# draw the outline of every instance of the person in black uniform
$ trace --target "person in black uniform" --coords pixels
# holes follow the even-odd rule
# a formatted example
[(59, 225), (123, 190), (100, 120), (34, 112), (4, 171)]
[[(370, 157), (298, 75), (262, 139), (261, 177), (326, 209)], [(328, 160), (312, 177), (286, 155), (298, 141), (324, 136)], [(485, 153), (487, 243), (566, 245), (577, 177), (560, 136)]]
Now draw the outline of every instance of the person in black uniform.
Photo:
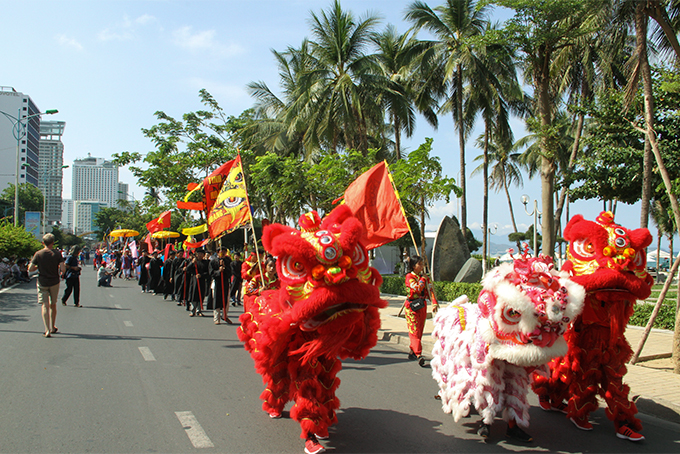
[(159, 256), (159, 251), (155, 249), (152, 253), (152, 257), (150, 261), (149, 272), (150, 277), (149, 286), (149, 290), (155, 294), (159, 294), (162, 290), (160, 287), (162, 272), (163, 260)]
[(220, 247), (217, 252), (217, 256), (212, 258), (210, 262), (210, 273), (214, 283), (213, 306), (213, 318), (215, 324), (220, 324), (220, 318), (222, 315), (227, 324), (234, 324), (227, 316), (229, 305), (229, 295), (231, 276), (231, 259), (223, 248)]
[(242, 262), (239, 254), (235, 254), (234, 258), (231, 263), (231, 269), (233, 278), (230, 289), (230, 295), (233, 305), (241, 304), (241, 297), (242, 277), (241, 272)]
[(165, 301), (170, 294), (172, 300), (174, 300), (173, 287), (172, 279), (173, 273), (173, 266), (176, 254), (174, 250), (170, 250), (164, 264), (162, 271), (162, 287)]
[(148, 290), (150, 277), (149, 276), (149, 271), (146, 265), (150, 263), (151, 259), (148, 254), (148, 252), (146, 249), (142, 251), (142, 256), (140, 257), (138, 262), (140, 267), (140, 271), (138, 283), (142, 288), (141, 293), (144, 293)]
[(173, 290), (174, 298), (177, 302), (177, 305), (180, 306), (185, 302), (184, 297), (184, 272), (185, 274), (184, 268), (185, 260), (184, 256), (184, 252), (177, 255), (173, 263), (172, 269), (173, 281)]
[(193, 257), (192, 261), (188, 264), (187, 269), (186, 279), (189, 279), (190, 285), (187, 301), (187, 307), (191, 306), (190, 309), (191, 313), (190, 316), (203, 316), (202, 309), (203, 300), (207, 294), (209, 278), (209, 261), (205, 259), (205, 251), (202, 249), (197, 249)]

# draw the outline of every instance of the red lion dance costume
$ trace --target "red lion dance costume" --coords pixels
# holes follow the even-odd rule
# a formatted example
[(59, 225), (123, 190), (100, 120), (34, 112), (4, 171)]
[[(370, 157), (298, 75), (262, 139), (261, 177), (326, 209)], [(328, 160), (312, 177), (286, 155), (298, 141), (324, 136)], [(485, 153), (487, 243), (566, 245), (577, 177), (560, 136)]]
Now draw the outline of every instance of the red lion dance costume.
[(314, 454), (325, 450), (316, 439), (328, 437), (328, 427), (337, 422), (335, 410), (339, 408), (339, 401), (335, 394), (340, 382), (336, 375), (341, 369), (339, 358), (363, 359), (376, 344), (380, 320), (378, 309), (387, 306), (380, 298), (379, 287), (382, 282), (380, 274), (368, 265), (366, 250), (358, 241), (364, 228), (346, 206), (339, 206), (322, 221), (315, 211), (302, 216), (299, 221), (301, 231), (278, 224), (269, 225), (263, 232), (263, 246), (277, 258), (277, 269), (282, 288), (265, 292), (248, 304), (248, 310), (240, 317), (241, 325), (238, 335), (255, 362), (256, 371), (262, 375), (266, 387), (261, 396), (264, 411), (274, 418), (280, 417), (287, 401), (295, 401), (289, 415), (301, 425), (301, 438), (306, 439), (305, 452)]
[(564, 238), (569, 241), (568, 258), (562, 269), (572, 274), (572, 280), (582, 285), (587, 293), (583, 312), (565, 336), (569, 345), (567, 355), (552, 362), (550, 377), (534, 376), (533, 390), (538, 394), (541, 407), (545, 410), (563, 411), (580, 430), (592, 430), (592, 425), (588, 420), (589, 414), (598, 408), (597, 395), (601, 396), (607, 403), (606, 416), (615, 423), (617, 437), (633, 441), (644, 440), (643, 436), (637, 433), (642, 427), (636, 416), (637, 406), (628, 398), (629, 386), (622, 383), (626, 370), (625, 363), (632, 357), (632, 351), (624, 335), (627, 323), (633, 312), (636, 299), (646, 299), (650, 294), (653, 280), (646, 270), (646, 247), (653, 241), (648, 229), (630, 230), (614, 223), (612, 212), (602, 212), (594, 223), (578, 215), (572, 218), (564, 230)]

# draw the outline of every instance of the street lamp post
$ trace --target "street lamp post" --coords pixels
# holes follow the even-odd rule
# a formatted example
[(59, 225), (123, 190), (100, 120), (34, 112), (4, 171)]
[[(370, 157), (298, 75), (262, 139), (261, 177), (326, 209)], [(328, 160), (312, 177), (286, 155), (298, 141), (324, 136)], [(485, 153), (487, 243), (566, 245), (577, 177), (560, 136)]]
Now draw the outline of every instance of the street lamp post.
[(49, 115), (58, 113), (57, 109), (51, 109), (41, 113), (32, 114), (22, 118), (21, 115), (21, 109), (18, 109), (17, 118), (3, 111), (0, 111), (5, 117), (13, 123), (12, 132), (17, 142), (16, 155), (15, 195), (14, 206), (14, 227), (18, 226), (19, 208), (19, 182), (20, 160), (20, 140), (27, 135), (27, 121), (31, 118), (45, 114)]
[(528, 195), (525, 194), (521, 196), (521, 201), (524, 206), (525, 213), (530, 216), (534, 216), (533, 231), (533, 243), (534, 255), (538, 257), (537, 242), (538, 215), (542, 214), (538, 209), (537, 201), (538, 200), (534, 199), (534, 207), (532, 213), (529, 213), (527, 209), (527, 205), (530, 199)]
[[(487, 252), (489, 257), (490, 257), (490, 236), (496, 234), (498, 228), (498, 224), (496, 222), (493, 227), (493, 232), (490, 226), (485, 233), (486, 236), (487, 234), (487, 245), (489, 245), (489, 248)], [(488, 265), (487, 266), (488, 261), (486, 256), (484, 256), (483, 259), (483, 275), (485, 275), (487, 271)]]

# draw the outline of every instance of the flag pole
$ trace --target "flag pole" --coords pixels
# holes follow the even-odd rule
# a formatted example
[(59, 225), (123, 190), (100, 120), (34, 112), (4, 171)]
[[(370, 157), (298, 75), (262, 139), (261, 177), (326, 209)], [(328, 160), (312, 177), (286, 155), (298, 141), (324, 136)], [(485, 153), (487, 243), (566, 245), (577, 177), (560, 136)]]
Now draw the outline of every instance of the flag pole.
[[(386, 160), (384, 160), (387, 172), (387, 174), (399, 204), (402, 214), (406, 220), (406, 221), (413, 244), (416, 251), (418, 250), (415, 238), (409, 222), (399, 194), (399, 192), (395, 185), (393, 177), (390, 171), (389, 166)], [(432, 282), (431, 275), (427, 286), (433, 303), (433, 305), (438, 305)], [(427, 257), (424, 257), (425, 270), (428, 275), (430, 274), (429, 270)], [(398, 318), (401, 314), (405, 306), (405, 302), (404, 302), (398, 314)]]

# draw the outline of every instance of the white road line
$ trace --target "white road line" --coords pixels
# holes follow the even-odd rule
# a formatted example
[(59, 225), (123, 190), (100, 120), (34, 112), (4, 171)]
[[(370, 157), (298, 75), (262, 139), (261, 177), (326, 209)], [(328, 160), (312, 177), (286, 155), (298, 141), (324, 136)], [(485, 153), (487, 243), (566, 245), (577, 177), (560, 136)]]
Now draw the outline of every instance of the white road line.
[(215, 447), (191, 411), (174, 412), (181, 423), (191, 442), (195, 448), (208, 448)]
[(125, 326), (128, 327), (132, 327), (133, 325), (131, 321), (124, 321)]
[(153, 355), (148, 347), (138, 347), (139, 350), (146, 362), (147, 361), (156, 361), (155, 357)]
[(118, 304), (114, 304), (114, 307), (118, 309), (122, 309), (122, 306)]
[(3, 293), (12, 289), (18, 286), (19, 284), (20, 283), (16, 283), (8, 287), (4, 288), (0, 290), (0, 293)]
[(112, 294), (110, 294), (108, 295), (112, 298), (116, 297)]

